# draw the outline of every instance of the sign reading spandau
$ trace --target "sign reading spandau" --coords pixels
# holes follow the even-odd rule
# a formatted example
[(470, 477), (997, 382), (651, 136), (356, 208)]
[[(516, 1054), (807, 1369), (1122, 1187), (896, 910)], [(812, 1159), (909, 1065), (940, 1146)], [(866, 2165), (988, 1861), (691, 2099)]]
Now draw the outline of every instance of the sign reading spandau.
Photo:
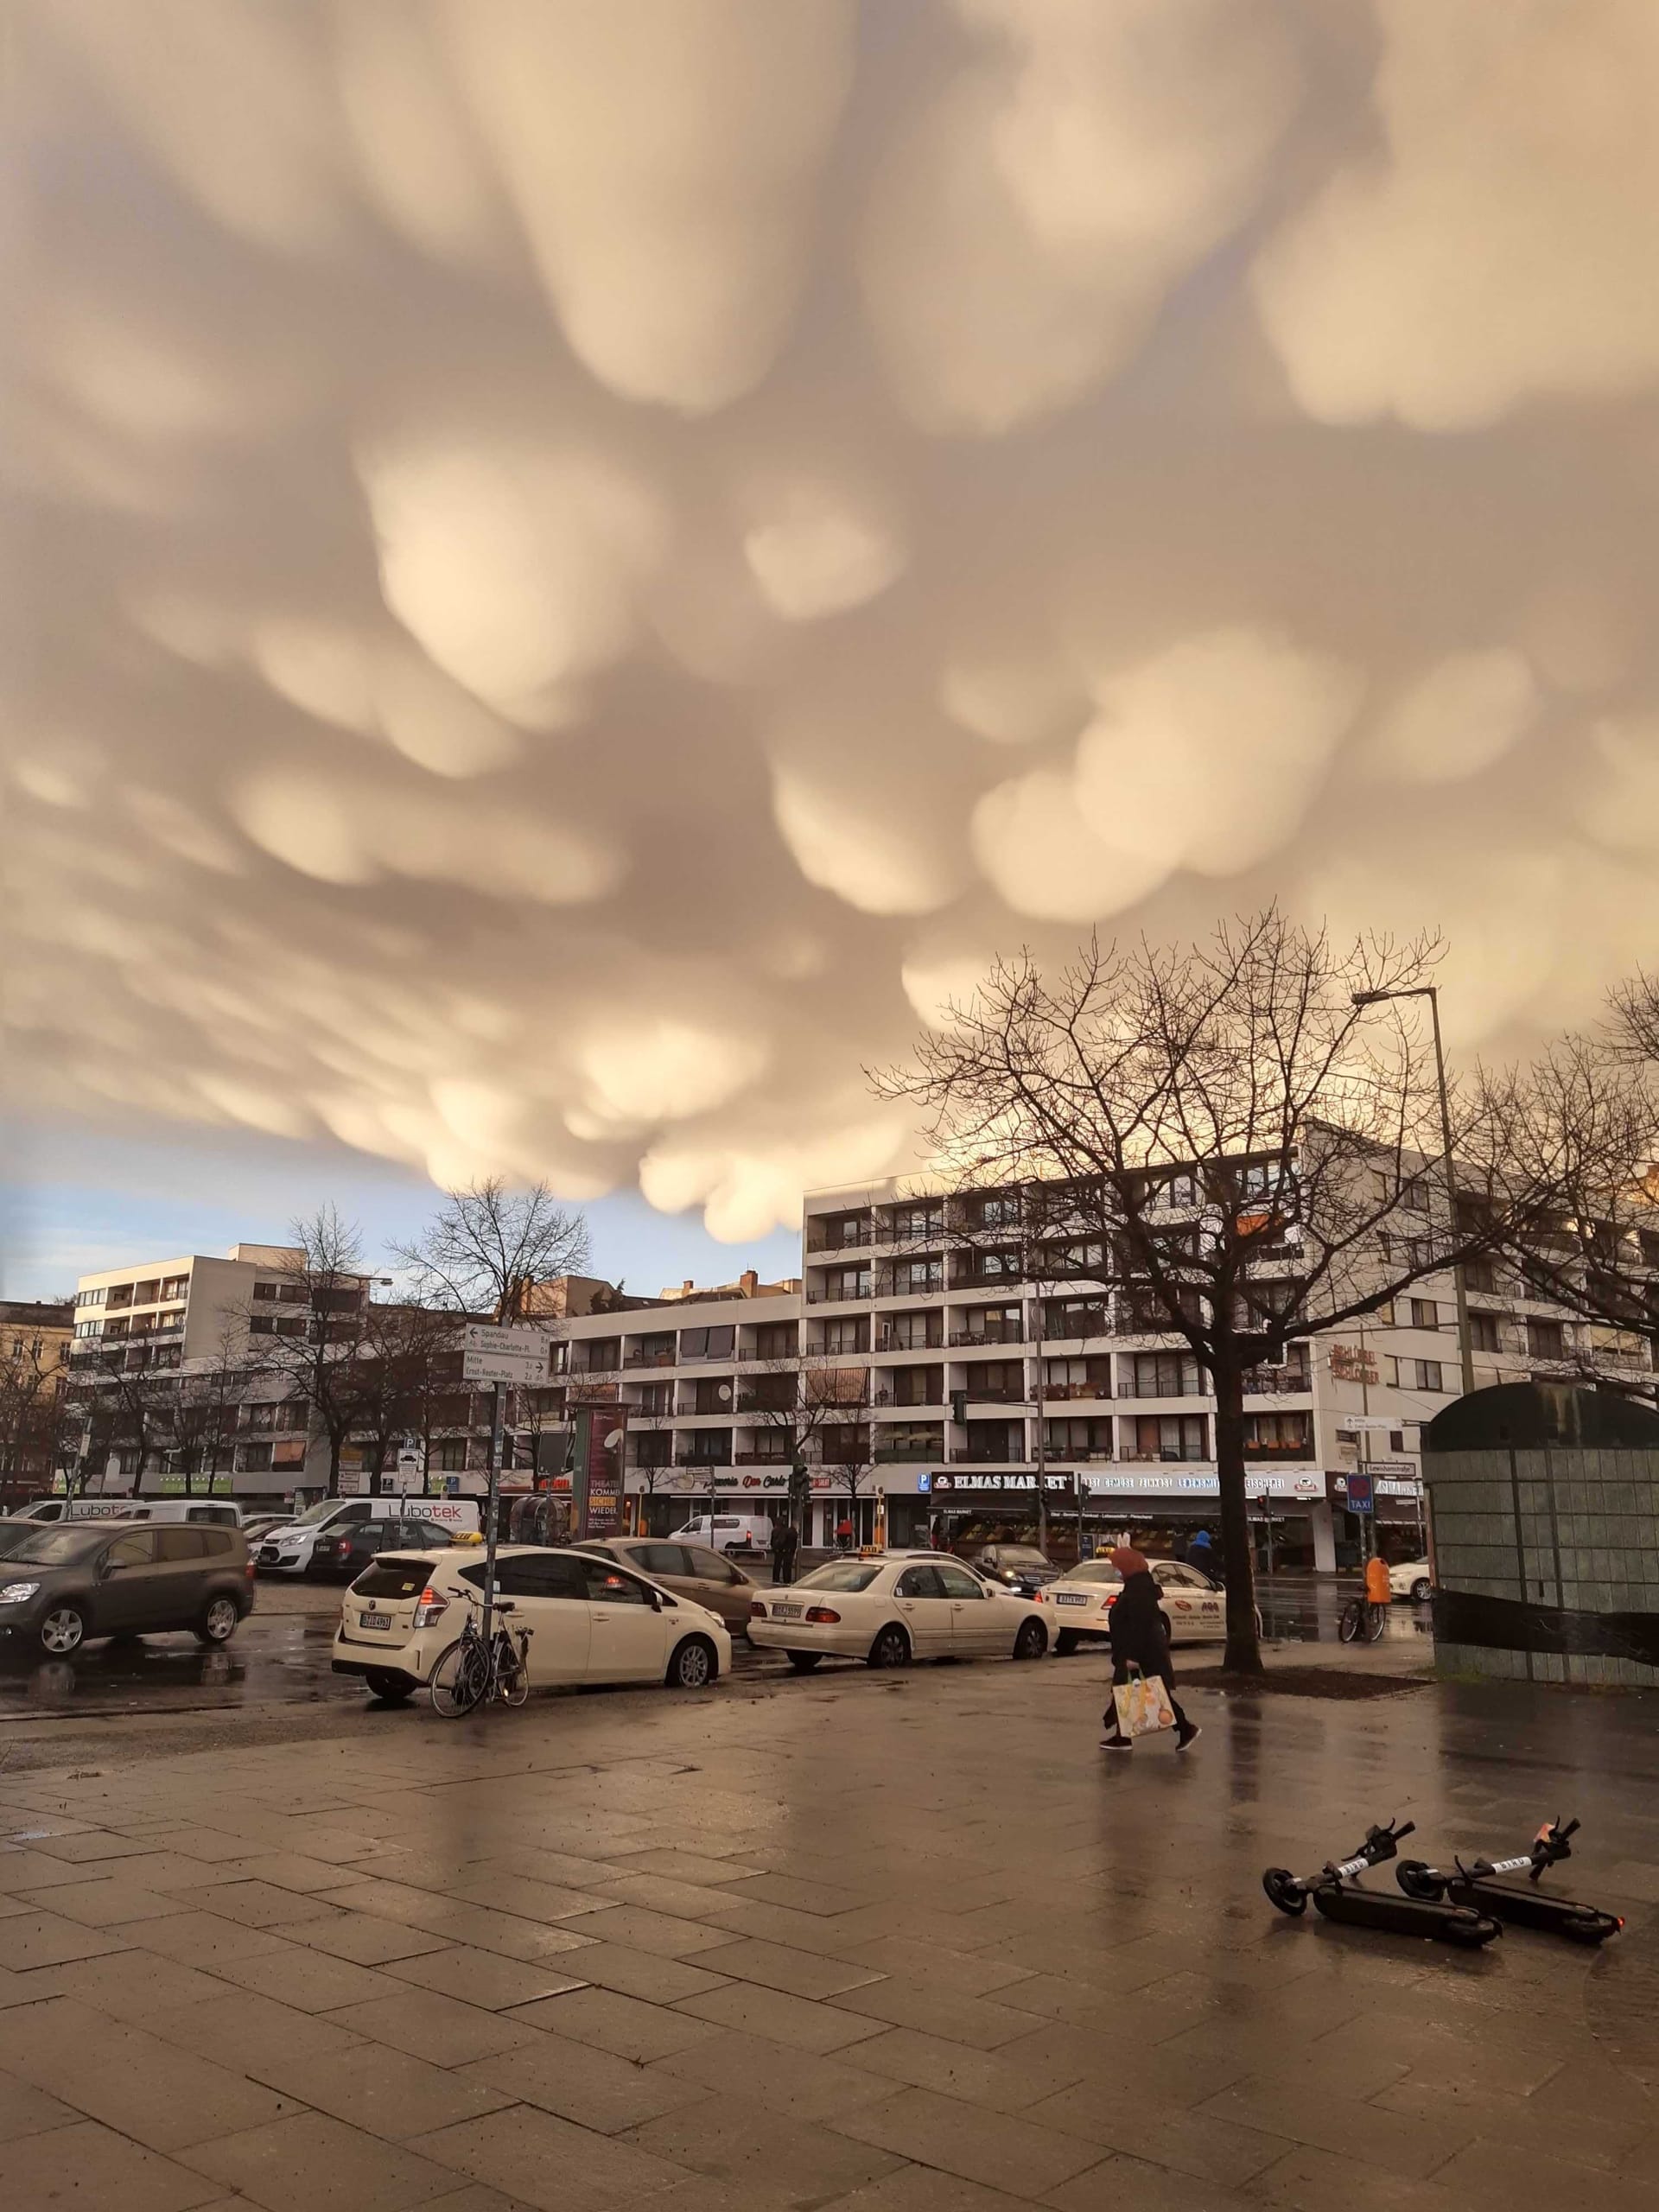
[(463, 1380), (472, 1382), (497, 1382), (519, 1387), (532, 1387), (548, 1381), (550, 1369), (550, 1339), (538, 1329), (469, 1323), (462, 1328)]

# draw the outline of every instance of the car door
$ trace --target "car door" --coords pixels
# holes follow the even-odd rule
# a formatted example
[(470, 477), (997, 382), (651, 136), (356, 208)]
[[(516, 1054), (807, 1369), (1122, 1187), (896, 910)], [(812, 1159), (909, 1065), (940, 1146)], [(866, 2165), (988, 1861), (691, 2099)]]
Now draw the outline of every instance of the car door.
[(153, 1604), (156, 1611), (149, 1624), (156, 1629), (185, 1629), (195, 1626), (205, 1608), (205, 1593), (209, 1568), (209, 1541), (207, 1529), (200, 1525), (160, 1525), (154, 1530), (158, 1556)]
[(95, 1634), (141, 1633), (152, 1624), (151, 1613), (165, 1610), (163, 1584), (167, 1570), (160, 1564), (157, 1549), (158, 1529), (152, 1526), (128, 1530), (111, 1541), (100, 1554), (98, 1568)]
[(939, 1567), (932, 1563), (919, 1563), (905, 1568), (893, 1584), (893, 1602), (909, 1634), (912, 1655), (918, 1658), (950, 1656), (956, 1649), (952, 1618), (952, 1601), (943, 1585)]
[[(497, 1562), (496, 1591), (514, 1607), (505, 1621), (512, 1630), (527, 1627), (532, 1633), (526, 1656), (531, 1681), (535, 1687), (568, 1686), (588, 1680), (591, 1630), (588, 1592), (581, 1562), (566, 1554), (540, 1551), (505, 1554)], [(485, 1567), (480, 1560), (463, 1569), (463, 1580), (481, 1590)]]
[(734, 1634), (746, 1630), (755, 1585), (753, 1579), (740, 1567), (701, 1547), (684, 1547), (688, 1577), (680, 1587), (692, 1601), (716, 1613)]
[(667, 1667), (667, 1640), (675, 1616), (653, 1608), (646, 1586), (611, 1558), (592, 1554), (581, 1562), (586, 1578), (589, 1634), (587, 1679), (596, 1681), (658, 1681)]
[(966, 1657), (1012, 1649), (1019, 1614), (1015, 1609), (957, 1562), (942, 1559), (935, 1568), (950, 1605), (952, 1651)]
[(1172, 1644), (1199, 1641), (1214, 1632), (1214, 1624), (1220, 1619), (1220, 1604), (1200, 1573), (1179, 1562), (1160, 1561), (1154, 1565), (1154, 1578), (1159, 1587), (1163, 1608), (1170, 1622)]

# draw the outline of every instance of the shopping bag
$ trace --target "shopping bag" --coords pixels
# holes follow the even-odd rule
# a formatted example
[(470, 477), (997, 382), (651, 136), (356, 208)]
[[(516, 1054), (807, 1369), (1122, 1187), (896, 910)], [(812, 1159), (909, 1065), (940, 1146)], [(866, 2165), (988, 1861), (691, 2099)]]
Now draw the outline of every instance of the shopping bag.
[(1113, 1696), (1119, 1732), (1128, 1739), (1174, 1728), (1177, 1723), (1166, 1688), (1160, 1677), (1147, 1677), (1136, 1673), (1125, 1682), (1114, 1687)]

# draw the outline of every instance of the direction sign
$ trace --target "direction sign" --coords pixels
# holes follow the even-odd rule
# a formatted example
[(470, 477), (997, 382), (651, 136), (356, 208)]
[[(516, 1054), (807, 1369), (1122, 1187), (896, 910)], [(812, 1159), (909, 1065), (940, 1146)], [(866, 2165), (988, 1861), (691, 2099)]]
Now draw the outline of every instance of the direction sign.
[(550, 1341), (543, 1333), (532, 1328), (466, 1324), (463, 1332), (463, 1380), (471, 1382), (495, 1382), (520, 1387), (536, 1386), (549, 1380), (550, 1366)]

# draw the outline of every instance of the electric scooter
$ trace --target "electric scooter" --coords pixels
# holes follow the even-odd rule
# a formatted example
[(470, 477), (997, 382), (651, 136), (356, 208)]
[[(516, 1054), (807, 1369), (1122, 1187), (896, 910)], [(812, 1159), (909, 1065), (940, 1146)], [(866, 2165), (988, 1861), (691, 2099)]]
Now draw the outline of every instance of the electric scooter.
[(1294, 1917), (1304, 1914), (1310, 1897), (1320, 1916), (1336, 1922), (1477, 1948), (1501, 1935), (1500, 1923), (1472, 1907), (1359, 1888), (1354, 1878), (1396, 1855), (1398, 1842), (1414, 1830), (1409, 1822), (1371, 1827), (1354, 1856), (1338, 1864), (1328, 1864), (1316, 1875), (1299, 1878), (1284, 1868), (1268, 1868), (1262, 1878), (1265, 1893), (1277, 1909)]
[(1482, 1911), (1503, 1923), (1559, 1935), (1586, 1945), (1599, 1944), (1624, 1927), (1623, 1918), (1582, 1903), (1553, 1897), (1533, 1888), (1505, 1884), (1495, 1878), (1525, 1872), (1534, 1885), (1547, 1868), (1571, 1855), (1570, 1838), (1580, 1826), (1576, 1818), (1563, 1826), (1559, 1818), (1540, 1829), (1528, 1853), (1495, 1860), (1479, 1857), (1466, 1866), (1455, 1858), (1452, 1871), (1437, 1869), (1414, 1859), (1402, 1859), (1395, 1872), (1400, 1888), (1410, 1897), (1433, 1902), (1444, 1899)]

